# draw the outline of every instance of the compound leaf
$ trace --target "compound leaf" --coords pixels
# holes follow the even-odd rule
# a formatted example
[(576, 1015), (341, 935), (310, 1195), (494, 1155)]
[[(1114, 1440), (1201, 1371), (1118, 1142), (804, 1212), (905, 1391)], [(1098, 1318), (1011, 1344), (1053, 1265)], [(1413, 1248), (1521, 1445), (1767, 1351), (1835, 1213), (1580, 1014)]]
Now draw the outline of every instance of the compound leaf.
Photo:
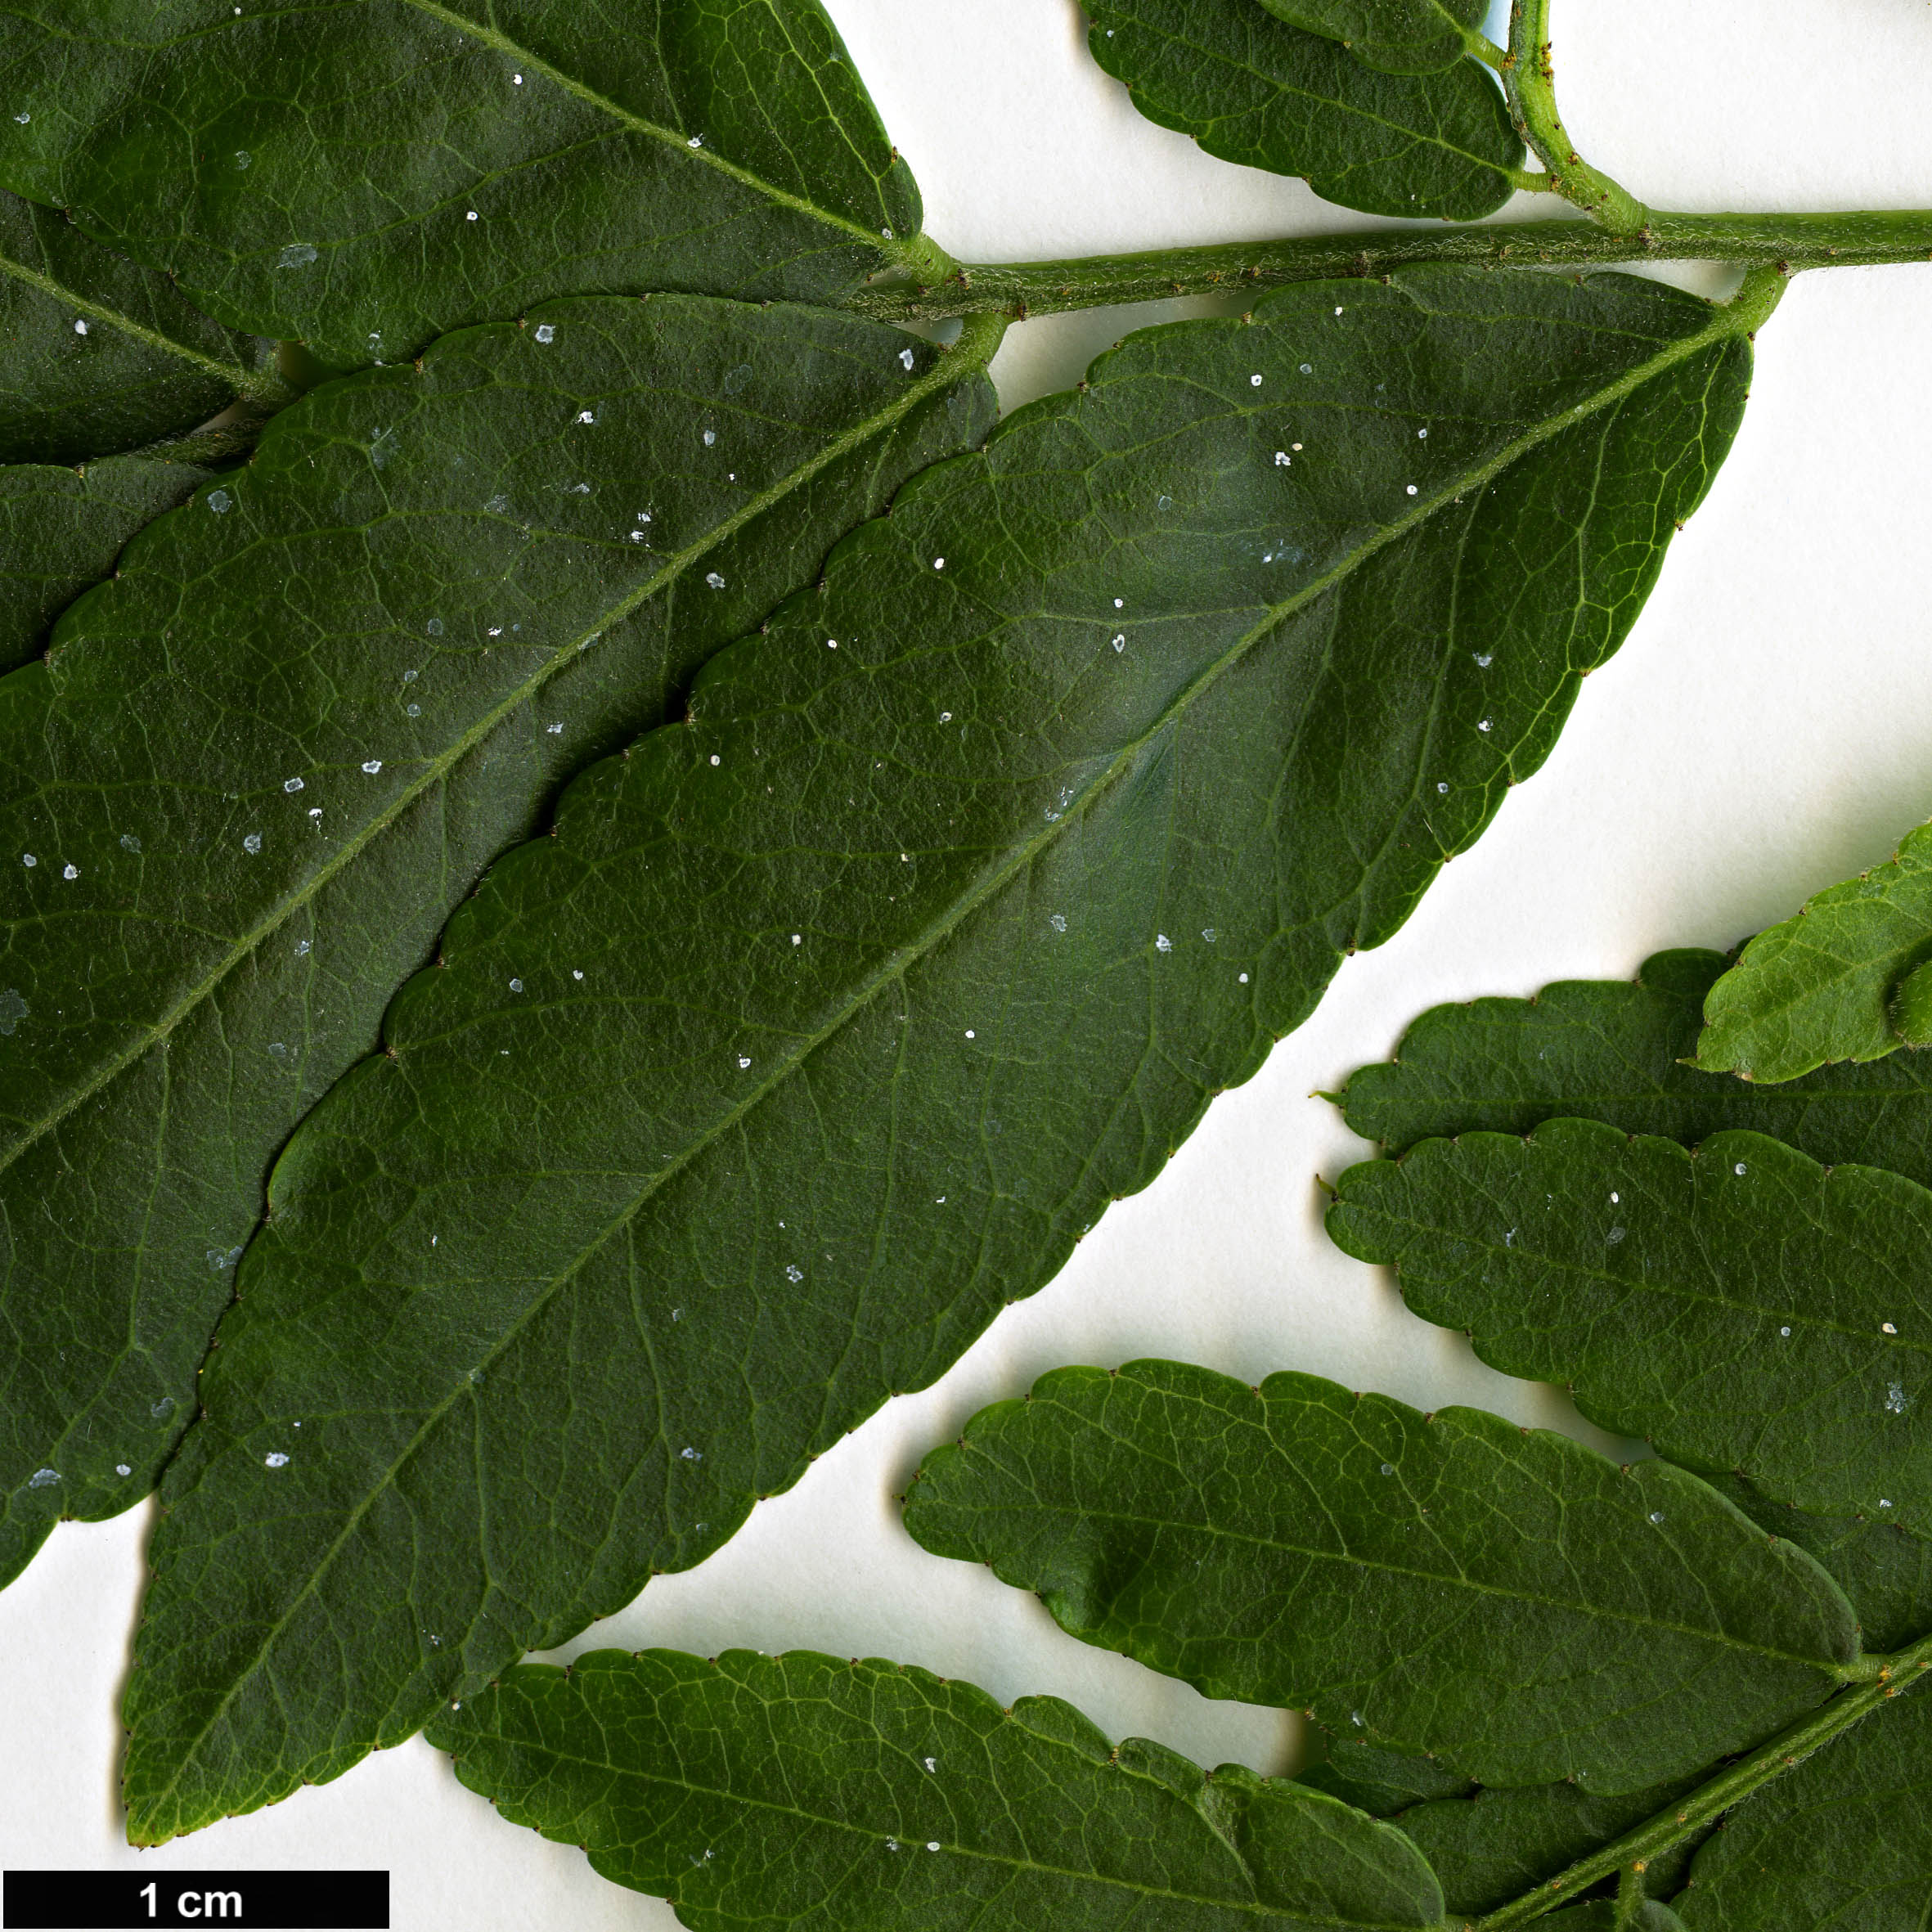
[(1633, 1134), (1655, 1134), (1691, 1145), (1725, 1128), (1753, 1128), (1830, 1165), (1848, 1161), (1886, 1168), (1932, 1186), (1932, 1064), (1912, 1054), (1819, 1068), (1776, 1086), (1700, 1071), (1684, 1063), (1695, 1051), (1706, 992), (1732, 962), (1713, 950), (1660, 953), (1644, 963), (1637, 982), (1563, 982), (1546, 986), (1530, 1000), (1494, 998), (1432, 1009), (1412, 1024), (1392, 1061), (1358, 1069), (1339, 1098), (1350, 1130), (1398, 1154), (1421, 1140), (1484, 1130), (1523, 1134), (1552, 1117), (1588, 1116)]
[[(1009, 1301), (1045, 1282), (1113, 1196), (1145, 1186), (1220, 1087), (1249, 1076), (1354, 946), (1379, 942), (1552, 741), (1581, 672), (1613, 649), (1651, 582), (1674, 518), (1697, 501), (1743, 398), (1743, 317), (1642, 281), (1448, 274), (1290, 289), (1253, 315), (1147, 331), (1097, 365), (1090, 384), (1010, 419), (983, 452), (931, 470), (832, 558), (824, 584), (706, 671), (682, 726), (649, 736), (572, 786), (550, 834), (506, 856), (389, 1013), (385, 1053), (345, 1079), (290, 1143), (200, 1395), (207, 1414), (173, 1465), (128, 1711), (131, 1829), (161, 1837), (322, 1778), (631, 1598), (655, 1570), (693, 1566), (890, 1395), (934, 1380)], [(1562, 531), (1544, 569), (1516, 574), (1523, 530)]]
[[(1888, 864), (1816, 895), (1794, 917), (1757, 935), (1708, 994), (1696, 1064), (1707, 1071), (1733, 1072), (1753, 1081), (1783, 1081), (1834, 1061), (1870, 1062), (1891, 1054), (1906, 1042), (1897, 1027), (1896, 997), (1932, 948), (1932, 825), (1910, 833)], [(1924, 1045), (1926, 1035), (1907, 1026), (1914, 1044)]]
[(139, 457), (119, 457), (88, 465), (83, 470), (22, 464), (0, 471), (0, 674), (25, 664), (44, 649), (53, 619), (83, 590), (106, 577), (133, 534), (213, 479), (210, 472), (195, 465)]
[(1824, 1516), (1885, 1515), (1909, 1526), (1932, 1527), (1932, 1445), (1917, 1423), (1932, 1387), (1932, 1192), (1894, 1174), (1854, 1166), (1829, 1169), (1767, 1137), (1741, 1130), (1714, 1134), (1696, 1152), (1593, 1121), (1557, 1120), (1525, 1138), (1485, 1133), (1421, 1144), (1399, 1162), (1368, 1162), (1344, 1175), (1327, 1219), (1329, 1234), (1350, 1254), (1396, 1268), (1405, 1301), (1426, 1319), (1467, 1332), (1480, 1357), (1509, 1374), (1567, 1384), (1585, 1415), (1697, 1470), (1745, 1474), (1772, 1497)]
[(1317, 195), (1348, 207), (1380, 214), (1470, 220), (1494, 210), (1513, 193), (1524, 151), (1498, 87), (1475, 62), (1463, 59), (1442, 73), (1418, 76), (1378, 71), (1359, 62), (1339, 43), (1289, 25), (1251, 0), (1098, 0), (1090, 8), (1090, 45), (1102, 68), (1128, 86), (1138, 111), (1159, 124), (1192, 136), (1208, 154), (1238, 164), (1305, 177)]
[(1697, 1853), (1690, 1887), (1673, 1902), (1690, 1932), (1915, 1932), (1932, 1914), (1932, 1698), (1920, 1684), (1902, 1690), (1892, 1702), (1746, 1799)]
[(1489, 12), (1487, 0), (1260, 0), (1271, 12), (1301, 30), (1342, 43), (1357, 59), (1393, 72), (1417, 73), (1434, 71), (1449, 65), (1467, 53)]
[(195, 1377), (260, 1206), (268, 1163), (294, 1123), (339, 1073), (374, 1045), (382, 1008), (492, 855), (538, 823), (549, 791), (577, 766), (655, 722), (699, 662), (816, 574), (829, 546), (914, 469), (980, 438), (993, 417), (992, 393), (970, 354), (944, 355), (896, 330), (825, 312), (667, 297), (577, 299), (438, 342), (420, 362), (331, 383), (273, 419), (254, 461), (141, 532), (108, 582), (61, 617), (48, 656), (0, 682), (0, 1581), (18, 1570), (59, 1516), (106, 1516), (138, 1500), (195, 1408)]
[(1278, 1373), (1256, 1389), (1197, 1367), (1140, 1361), (1114, 1372), (1070, 1368), (1041, 1378), (1027, 1398), (981, 1411), (958, 1444), (932, 1453), (906, 1498), (907, 1529), (934, 1553), (988, 1563), (1005, 1582), (1036, 1591), (1068, 1633), (1188, 1681), (1208, 1696), (1296, 1707), (1344, 1734), (1431, 1751), (1485, 1785), (1530, 1785), (1574, 1777), (1593, 1793), (1619, 1794), (1696, 1772), (1822, 1700), (1857, 1647), (1850, 1606), (1810, 1557), (1768, 1537), (1695, 1476), (1656, 1460), (1623, 1469), (1571, 1439), (1462, 1408), (1428, 1415), (1306, 1375)]
[(77, 22), (73, 0), (7, 0), (0, 8), (0, 181), (29, 197), (70, 209), (87, 233), (170, 272), (209, 312), (269, 337), (300, 339), (338, 368), (406, 358), (434, 336), (562, 294), (683, 290), (763, 300), (836, 301), (874, 270), (919, 260), (919, 197), (816, 0), (339, 0), (235, 15), (189, 0), (96, 0)]
[(1004, 1711), (982, 1690), (883, 1661), (730, 1652), (712, 1662), (663, 1650), (631, 1656), (608, 1650), (580, 1658), (569, 1670), (525, 1665), (432, 1721), (430, 1741), (454, 1754), (458, 1776), (514, 1821), (583, 1848), (603, 1876), (668, 1899), (694, 1931), (836, 1926), (847, 1932), (1121, 1932), (1157, 1924), (1164, 1932), (1390, 1932), (1445, 1929), (1440, 1893), (1427, 1865), (1401, 1834), (1296, 1785), (1225, 1765), (1210, 1777), (1164, 1746), (1137, 1738), (1114, 1747), (1083, 1715), (1055, 1698), (1028, 1697)]
[(294, 395), (276, 371), (274, 345), (224, 328), (189, 306), (168, 280), (88, 240), (62, 214), (0, 192), (0, 338), (7, 346), (0, 369), (0, 463), (72, 464), (123, 451), (195, 427), (240, 397), (267, 407), (279, 407)]

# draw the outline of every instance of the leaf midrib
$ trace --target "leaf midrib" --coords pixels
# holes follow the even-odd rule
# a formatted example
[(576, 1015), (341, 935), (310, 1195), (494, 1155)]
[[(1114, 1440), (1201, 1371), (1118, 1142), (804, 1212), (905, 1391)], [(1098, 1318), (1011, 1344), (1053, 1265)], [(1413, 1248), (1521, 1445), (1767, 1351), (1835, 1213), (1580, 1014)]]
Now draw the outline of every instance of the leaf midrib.
[[(771, 1094), (878, 995), (947, 938), (961, 923), (1083, 816), (1099, 793), (1127, 771), (1141, 748), (1278, 626), (1353, 574), (1364, 562), (1406, 535), (1459, 496), (1488, 482), (1536, 447), (1705, 349), (1749, 331), (1733, 312), (1716, 306), (1705, 326), (1676, 340), (1599, 391), (1589, 402), (1575, 404), (1542, 421), (1452, 485), (1446, 486), (1280, 605), (1183, 688), (1141, 735), (1127, 744), (1054, 824), (1036, 833), (1005, 863), (989, 869), (982, 884), (920, 936), (883, 961), (832, 1019), (798, 1044), (755, 1088), (647, 1181), (631, 1202), (603, 1227), (526, 1307), (478, 1366), (491, 1369), (567, 1282), (661, 1190)], [(341, 1528), (283, 1611), (264, 1629), (253, 1660), (233, 1676), (214, 1708), (181, 1751), (174, 1769), (148, 1804), (156, 1804), (172, 1793), (198, 1748), (324, 1575), (374, 1504), (473, 1386), (465, 1379), (430, 1408), (410, 1440), (344, 1518)]]
[(918, 403), (983, 368), (983, 359), (971, 356), (963, 370), (955, 348), (941, 355), (926, 375), (910, 382), (896, 402), (828, 441), (815, 455), (665, 562), (663, 567), (559, 646), (544, 664), (420, 770), (420, 774), (298, 891), (284, 898), (164, 1015), (145, 1028), (138, 1039), (69, 1091), (60, 1103), (18, 1134), (0, 1156), (0, 1176), (37, 1143), (125, 1070), (170, 1036), (176, 1027), (215, 991), (229, 973), (308, 904), (513, 712), (577, 658), (587, 641), (612, 627), (748, 523), (819, 475), (825, 468), (903, 420)]
[[(1762, 1322), (1786, 1321), (1821, 1332), (1841, 1336), (1867, 1345), (1923, 1355), (1932, 1355), (1932, 1342), (1916, 1341), (1904, 1334), (1888, 1335), (1817, 1315), (1799, 1307), (1774, 1308), (1740, 1301), (1716, 1292), (1701, 1292), (1680, 1278), (1674, 1263), (1672, 1278), (1660, 1283), (1647, 1274), (1641, 1279), (1537, 1249), (1499, 1247), (1489, 1239), (1462, 1233), (1451, 1225), (1436, 1225), (1410, 1213), (1396, 1214), (1378, 1205), (1372, 1207), (1345, 1201), (1339, 1204), (1429, 1238), (1460, 1241), (1476, 1251), (1476, 1256), (1515, 1264), (1528, 1260), (1541, 1266), (1616, 1288), (1719, 1309), (1728, 1314)], [(1453, 1286), (1448, 1274), (1424, 1265), (1408, 1270), (1422, 1285)], [(1399, 1277), (1405, 1272), (1400, 1263), (1391, 1263)]]
[[(1459, 1568), (1454, 1572), (1413, 1568), (1386, 1560), (1300, 1546), (1257, 1532), (1241, 1531), (1215, 1522), (1146, 1516), (1130, 1511), (1081, 1504), (1076, 1510), (1082, 1523), (1104, 1522), (1151, 1531), (1164, 1531), (1233, 1543), (1317, 1562), (1335, 1564), (1439, 1587), (1447, 1586), (1511, 1602), (1564, 1611), (1647, 1631), (1659, 1631), (1815, 1670), (1835, 1683), (1840, 1681), (1836, 1664), (1737, 1638), (1727, 1633), (1607, 1609), (1596, 1602), (1573, 1601), (1481, 1582)], [(1067, 1515), (1069, 1509), (1036, 1503), (1031, 1507), (1040, 1515)], [(1031, 1589), (1038, 1586), (1022, 1577), (1002, 1576), (1013, 1587)], [(1247, 1698), (1247, 1692), (1214, 1693)]]
[[(851, 219), (783, 188), (705, 146), (691, 147), (690, 137), (649, 119), (623, 106), (534, 53), (495, 27), (484, 25), (433, 0), (402, 0), (404, 3), (510, 57), (631, 130), (648, 136), (757, 191), (775, 203), (852, 235), (882, 254), (896, 252), (882, 246), (884, 238)], [(834, 118), (842, 138), (846, 133), (842, 121)]]
[(238, 394), (263, 399), (283, 393), (280, 382), (263, 382), (243, 365), (222, 362), (135, 321), (119, 309), (82, 293), (0, 251), (0, 272), (86, 315), (99, 320), (148, 348), (185, 362), (225, 384)]
[[(1409, 1921), (1392, 1921), (1312, 1916), (1303, 1908), (1184, 1892), (1090, 1871), (1063, 1867), (1031, 1858), (1009, 1856), (965, 1845), (945, 1844), (941, 1853), (968, 1858), (1014, 1871), (1031, 1871), (1145, 1897), (1241, 1912), (1299, 1926), (1335, 1928), (1335, 1932), (1430, 1932)], [(924, 1852), (923, 1843), (914, 1844), (888, 1832), (871, 1831), (843, 1817), (822, 1814), (802, 1807), (616, 1764), (546, 1744), (535, 1748), (554, 1762), (717, 1800), (739, 1807), (837, 1830), (883, 1848), (891, 1840), (908, 1851)], [(1187, 1807), (1229, 1851), (1247, 1876), (1254, 1876), (1247, 1860), (1202, 1817), (1197, 1806)], [(1153, 1779), (1146, 1780), (1154, 1789), (1167, 1790)], [(532, 1748), (527, 1741), (517, 1741), (526, 1751)]]

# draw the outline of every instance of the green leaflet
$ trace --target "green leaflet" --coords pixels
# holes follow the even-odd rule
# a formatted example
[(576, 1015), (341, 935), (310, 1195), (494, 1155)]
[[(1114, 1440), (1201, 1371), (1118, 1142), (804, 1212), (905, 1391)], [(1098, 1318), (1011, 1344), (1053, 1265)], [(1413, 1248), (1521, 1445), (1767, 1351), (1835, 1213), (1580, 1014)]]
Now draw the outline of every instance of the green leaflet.
[(1489, 12), (1487, 0), (1261, 0), (1261, 3), (1291, 25), (1344, 43), (1357, 59), (1392, 72), (1415, 73), (1437, 70), (1461, 58)]
[(1674, 1902), (1689, 1932), (1919, 1932), (1932, 1913), (1932, 1696), (1915, 1687), (1900, 1693), (1905, 1702), (1888, 1705), (1742, 1803), (1697, 1855), (1691, 1888)]
[(91, 0), (77, 26), (74, 0), (5, 0), (0, 6), (0, 182), (34, 199), (71, 208), (84, 231), (173, 274), (209, 312), (269, 337), (301, 339), (339, 367), (407, 358), (433, 336), (563, 294), (685, 290), (753, 299), (835, 300), (875, 269), (919, 259), (919, 197), (816, 0), (335, 0), (236, 14), (200, 0)]
[(1624, 1130), (1694, 1143), (1724, 1128), (1754, 1128), (1828, 1164), (1849, 1161), (1886, 1168), (1932, 1186), (1932, 1064), (1912, 1054), (1817, 1069), (1788, 1084), (1772, 1085), (1700, 1072), (1683, 1063), (1694, 1053), (1706, 992), (1730, 962), (1713, 950), (1663, 952), (1644, 962), (1637, 982), (1564, 982), (1546, 986), (1531, 1000), (1486, 999), (1431, 1009), (1412, 1024), (1392, 1062), (1359, 1068), (1340, 1098), (1350, 1129), (1399, 1154), (1422, 1139), (1485, 1129), (1522, 1134), (1553, 1117), (1589, 1116)]
[(1713, 1135), (1696, 1152), (1593, 1121), (1557, 1120), (1525, 1138), (1481, 1133), (1421, 1144), (1400, 1162), (1368, 1162), (1344, 1174), (1326, 1221), (1330, 1235), (1350, 1255), (1397, 1268), (1405, 1301), (1426, 1319), (1468, 1332), (1480, 1358), (1510, 1374), (1567, 1384), (1585, 1415), (1694, 1468), (1746, 1475), (1771, 1496), (1825, 1516), (1865, 1515), (1932, 1529), (1932, 1444), (1918, 1419), (1932, 1379), (1932, 1193), (1896, 1175), (1855, 1166), (1829, 1169), (1767, 1137), (1741, 1130)]
[(267, 1165), (301, 1114), (374, 1042), (383, 1006), (493, 854), (539, 824), (550, 792), (577, 766), (657, 721), (701, 659), (817, 573), (829, 544), (913, 470), (982, 436), (995, 408), (980, 368), (997, 326), (946, 357), (894, 330), (826, 312), (672, 297), (576, 299), (438, 343), (420, 362), (329, 384), (273, 420), (254, 459), (141, 534), (110, 582), (62, 617), (48, 660), (0, 679), (0, 1581), (16, 1574), (59, 1516), (106, 1516), (139, 1499), (195, 1406), (195, 1374), (261, 1203)]
[(1903, 1042), (1894, 1027), (1892, 1004), (1895, 991), (1932, 948), (1932, 825), (1908, 833), (1891, 862), (1814, 896), (1794, 918), (1760, 933), (1746, 946), (1736, 965), (1712, 986), (1705, 1003), (1706, 1027), (1697, 1044), (1696, 1065), (1761, 1082), (1789, 1080), (1831, 1061), (1868, 1062), (1894, 1053)]
[[(289, 1144), (201, 1395), (208, 1414), (173, 1466), (128, 1712), (131, 1831), (160, 1838), (324, 1778), (631, 1597), (654, 1570), (691, 1566), (891, 1394), (932, 1382), (1009, 1301), (1046, 1281), (1112, 1197), (1146, 1185), (1220, 1086), (1248, 1077), (1354, 946), (1378, 943), (1551, 743), (1582, 672), (1614, 649), (1656, 574), (1663, 538), (1698, 500), (1742, 402), (1753, 308), (1718, 311), (1647, 282), (1450, 275), (1297, 287), (1237, 318), (1146, 331), (1096, 365), (1090, 384), (1011, 418), (980, 454), (932, 470), (833, 556), (825, 581), (698, 681), (688, 718), (576, 781), (550, 835), (505, 857), (389, 1012), (382, 1056), (345, 1079)], [(1565, 529), (1548, 568), (1520, 582), (1508, 565), (1523, 529)]]
[(277, 407), (294, 395), (276, 372), (274, 346), (224, 328), (189, 307), (167, 280), (88, 241), (61, 214), (0, 192), (0, 339), (7, 347), (0, 364), (0, 462), (70, 464), (133, 447), (195, 426), (239, 397)]
[(455, 1755), (458, 1776), (514, 1821), (582, 1847), (605, 1878), (668, 1898), (694, 1932), (804, 1927), (854, 1932), (1237, 1932), (1446, 1931), (1436, 1880), (1404, 1837), (1332, 1800), (1229, 1764), (1211, 1777), (1162, 1746), (1136, 1738), (1116, 1747), (1076, 1710), (1052, 1697), (1026, 1698), (1006, 1712), (982, 1690), (883, 1661), (730, 1652), (712, 1662), (668, 1651), (582, 1656), (569, 1671), (524, 1665), (431, 1723), (430, 1741)]
[(1389, 1817), (1423, 1801), (1469, 1796), (1474, 1788), (1467, 1778), (1429, 1757), (1373, 1746), (1350, 1738), (1330, 1739), (1328, 1756), (1296, 1775), (1297, 1780), (1377, 1817)]
[(1620, 1468), (1572, 1440), (1461, 1408), (1431, 1416), (1304, 1374), (1277, 1373), (1257, 1390), (1201, 1368), (1143, 1361), (1117, 1370), (1064, 1368), (973, 1418), (959, 1444), (932, 1451), (906, 1498), (907, 1529), (934, 1553), (988, 1563), (1005, 1582), (1036, 1591), (1069, 1633), (1189, 1682), (1208, 1696), (1301, 1708), (1326, 1728), (1431, 1751), (1485, 1785), (1528, 1785), (1574, 1777), (1595, 1793), (1615, 1795), (1696, 1772), (1821, 1701), (1857, 1648), (1849, 1605), (1808, 1557), (1764, 1534), (1695, 1477), (1660, 1461)]
[(1705, 1479), (1762, 1527), (1806, 1550), (1840, 1584), (1859, 1617), (1862, 1649), (1874, 1655), (1895, 1652), (1932, 1631), (1932, 1543), (1888, 1521), (1821, 1518), (1770, 1498), (1742, 1478), (1733, 1476)]
[(1325, 200), (1373, 213), (1468, 220), (1491, 212), (1510, 197), (1524, 152), (1498, 88), (1473, 61), (1460, 61), (1445, 72), (1421, 77), (1378, 71), (1359, 62), (1340, 45), (1283, 23), (1252, 0), (1094, 0), (1089, 43), (1103, 69), (1130, 87), (1136, 108), (1155, 123), (1193, 136), (1205, 151), (1225, 160), (1301, 177)]
[[(1392, 1820), (1416, 1844), (1440, 1880), (1449, 1912), (1473, 1917), (1498, 1909), (1560, 1874), (1575, 1862), (1647, 1820), (1701, 1780), (1693, 1777), (1609, 1798), (1570, 1782), (1482, 1792), (1473, 1797), (1428, 1802), (1403, 1811)], [(1674, 1891), (1681, 1883), (1693, 1845), (1649, 1861), (1644, 1880), (1653, 1895)]]
[(88, 465), (83, 470), (27, 464), (0, 469), (0, 672), (14, 670), (42, 652), (52, 621), (79, 592), (109, 575), (124, 546), (133, 533), (212, 479), (210, 472), (195, 466), (138, 457), (121, 457)]

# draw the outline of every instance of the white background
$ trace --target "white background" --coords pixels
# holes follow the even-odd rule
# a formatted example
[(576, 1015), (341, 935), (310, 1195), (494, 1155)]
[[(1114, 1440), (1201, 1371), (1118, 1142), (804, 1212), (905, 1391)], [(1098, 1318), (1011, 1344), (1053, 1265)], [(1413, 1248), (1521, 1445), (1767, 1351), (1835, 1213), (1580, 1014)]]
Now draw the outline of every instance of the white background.
[[(1932, 494), (1932, 267), (1806, 274), (1760, 336), (1755, 391), (1734, 451), (1620, 655), (1589, 681), (1557, 752), (1388, 946), (1348, 964), (1319, 1010), (1246, 1089), (1226, 1095), (1152, 1188), (1111, 1211), (1055, 1283), (1004, 1318), (935, 1390), (892, 1403), (696, 1571), (663, 1580), (572, 1647), (811, 1647), (915, 1662), (1013, 1697), (1048, 1691), (1074, 1701), (1113, 1734), (1150, 1734), (1201, 1760), (1289, 1770), (1301, 1747), (1292, 1719), (1196, 1694), (1059, 1634), (1034, 1598), (920, 1551), (901, 1530), (893, 1499), (928, 1447), (1053, 1365), (1166, 1354), (1252, 1378), (1291, 1366), (1432, 1407), (1462, 1400), (1599, 1439), (1554, 1393), (1494, 1375), (1457, 1339), (1407, 1314), (1387, 1279), (1325, 1243), (1314, 1181), (1368, 1152), (1310, 1092), (1386, 1054), (1425, 1006), (1574, 977), (1628, 976), (1656, 948), (1731, 941), (1794, 909), (1811, 890), (1888, 856), (1902, 832), (1932, 814), (1932, 665), (1925, 566)], [(18, 1867), (389, 1867), (398, 1929), (672, 1928), (672, 1912), (597, 1879), (579, 1853), (504, 1823), (420, 1740), (373, 1758), (333, 1785), (146, 1854), (121, 1843), (116, 1710), (142, 1584), (146, 1509), (100, 1525), (63, 1525), (0, 1606), (0, 1864)], [(827, 0), (925, 196), (929, 232), (966, 261), (1039, 258), (1367, 225), (1291, 182), (1220, 164), (1142, 119), (1088, 59), (1075, 0)], [(1568, 124), (1584, 151), (1653, 205), (1706, 209), (1932, 204), (1932, 0), (1557, 0), (1554, 43)], [(1188, 311), (1173, 304), (1034, 321), (1013, 330), (993, 369), (1008, 407), (1071, 382), (1126, 329)], [(1732, 278), (1694, 269), (1673, 279), (1721, 294)]]

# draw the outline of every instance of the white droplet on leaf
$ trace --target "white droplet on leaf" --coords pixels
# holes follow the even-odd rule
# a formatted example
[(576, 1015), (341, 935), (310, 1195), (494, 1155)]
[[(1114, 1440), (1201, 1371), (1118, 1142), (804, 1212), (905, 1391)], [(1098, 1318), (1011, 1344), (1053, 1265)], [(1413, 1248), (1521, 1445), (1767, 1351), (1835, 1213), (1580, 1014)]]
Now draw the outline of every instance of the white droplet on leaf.
[(258, 833), (251, 833), (244, 836), (243, 843), (245, 851), (252, 855), (259, 853), (262, 845), (262, 835)]
[(287, 1466), (290, 1458), (285, 1453), (277, 1451), (270, 1453), (264, 1458), (265, 1466), (272, 1469), (278, 1469)]
[(373, 775), (377, 774), (381, 771), (383, 761), (380, 759), (373, 759), (362, 762), (360, 768), (365, 775)]
[(62, 875), (64, 880), (70, 882), (77, 879), (80, 875), (79, 868), (71, 862), (63, 866)]
[(555, 338), (555, 325), (546, 322), (538, 326), (534, 332), (536, 340), (540, 344), (547, 345), (552, 343)]
[(232, 499), (227, 492), (218, 488), (211, 492), (206, 499), (207, 505), (214, 514), (225, 514), (231, 505)]

